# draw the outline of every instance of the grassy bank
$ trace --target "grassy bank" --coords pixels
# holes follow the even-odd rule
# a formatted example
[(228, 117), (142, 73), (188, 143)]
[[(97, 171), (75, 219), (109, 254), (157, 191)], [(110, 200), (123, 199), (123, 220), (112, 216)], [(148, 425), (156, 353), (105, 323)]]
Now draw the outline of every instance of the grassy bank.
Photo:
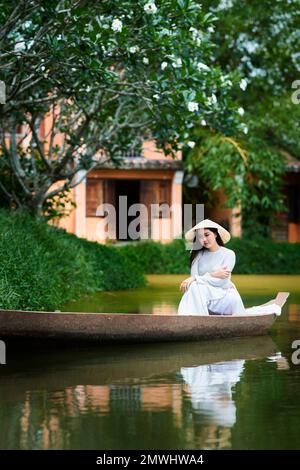
[[(225, 246), (235, 251), (236, 255), (236, 265), (234, 269), (234, 274), (300, 274), (300, 244), (280, 243), (273, 242), (272, 240), (260, 239), (250, 240), (234, 238)], [(185, 248), (184, 240), (174, 240), (172, 243), (164, 244), (148, 241), (125, 246), (117, 249), (128, 259), (135, 262), (145, 273), (152, 274), (180, 274), (189, 273), (189, 253)]]
[(50, 226), (42, 221), (33, 219), (25, 214), (0, 210), (0, 308), (5, 309), (48, 310), (54, 310), (60, 307), (63, 303), (89, 293), (101, 290), (117, 290), (137, 287), (145, 285), (145, 278), (141, 271), (130, 257), (115, 249), (87, 241)]

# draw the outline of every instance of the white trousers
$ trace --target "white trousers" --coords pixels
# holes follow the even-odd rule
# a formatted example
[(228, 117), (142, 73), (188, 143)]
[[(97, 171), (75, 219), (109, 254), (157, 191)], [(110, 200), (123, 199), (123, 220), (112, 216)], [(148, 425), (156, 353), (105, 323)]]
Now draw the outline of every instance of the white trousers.
[(203, 316), (211, 314), (221, 314), (225, 315), (240, 314), (245, 314), (245, 308), (242, 300), (235, 286), (225, 289), (218, 287), (211, 286), (206, 283), (199, 283), (194, 281), (190, 285), (188, 289), (184, 294), (180, 302), (178, 309), (178, 315), (201, 315)]

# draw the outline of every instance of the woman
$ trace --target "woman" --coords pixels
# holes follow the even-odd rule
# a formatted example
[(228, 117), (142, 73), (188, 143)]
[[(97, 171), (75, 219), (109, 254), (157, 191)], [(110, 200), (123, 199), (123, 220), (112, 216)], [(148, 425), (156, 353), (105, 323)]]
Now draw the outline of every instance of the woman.
[(186, 238), (189, 242), (193, 241), (193, 248), (191, 252), (191, 276), (182, 282), (180, 288), (184, 293), (178, 308), (178, 314), (183, 315), (198, 315), (221, 314), (225, 315), (240, 314), (245, 314), (245, 308), (241, 298), (235, 286), (231, 281), (231, 273), (234, 267), (236, 258), (234, 252), (224, 246), (230, 239), (230, 234), (224, 227), (206, 218), (186, 233)]

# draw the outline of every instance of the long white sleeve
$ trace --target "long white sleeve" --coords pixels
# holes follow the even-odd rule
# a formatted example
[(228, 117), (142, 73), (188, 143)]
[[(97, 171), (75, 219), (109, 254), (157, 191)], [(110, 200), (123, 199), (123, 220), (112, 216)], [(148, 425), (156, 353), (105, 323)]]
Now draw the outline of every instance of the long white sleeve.
[[(214, 268), (210, 270), (210, 272), (205, 272), (204, 274), (200, 275), (196, 273), (197, 268), (192, 266), (191, 274), (195, 276), (196, 282), (202, 284), (207, 283), (215, 287), (219, 287), (227, 289), (232, 286), (231, 280), (231, 275), (227, 279), (222, 279), (211, 276), (210, 273), (221, 267), (227, 267), (228, 271), (232, 271), (235, 265), (236, 259), (235, 253), (231, 250), (226, 250), (225, 254), (222, 250), (222, 259), (216, 259), (217, 264)], [(205, 268), (205, 266), (202, 267)]]

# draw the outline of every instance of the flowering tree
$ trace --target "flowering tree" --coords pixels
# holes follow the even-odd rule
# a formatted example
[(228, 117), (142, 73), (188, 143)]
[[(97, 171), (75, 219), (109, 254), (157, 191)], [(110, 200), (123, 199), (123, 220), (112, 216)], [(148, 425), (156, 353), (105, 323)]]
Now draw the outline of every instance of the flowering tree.
[(241, 93), (239, 97), (240, 104), (245, 108), (246, 113), (244, 118), (248, 124), (249, 129), (271, 146), (275, 144), (278, 148), (287, 150), (296, 157), (300, 159), (299, 124), (299, 106), (292, 102), (291, 96), (300, 85), (292, 87), (294, 82), (300, 77), (300, 55), (299, 51), (300, 27), (299, 0), (291, 0), (284, 2), (280, 0), (222, 0), (204, 0), (202, 6), (218, 16), (215, 33), (213, 39), (218, 45), (216, 52), (218, 61), (226, 71), (238, 69), (245, 79), (248, 85), (246, 93)]
[[(0, 64), (0, 79), (6, 83), (6, 103), (0, 106), (1, 132), (0, 189), (10, 203), (28, 209), (35, 214), (41, 214), (49, 198), (63, 193), (80, 182), (79, 174), (84, 176), (109, 158), (117, 162), (124, 150), (140, 146), (142, 139), (153, 139), (165, 153), (173, 153), (185, 145), (193, 146), (193, 130), (200, 122), (202, 126), (209, 125), (225, 133), (231, 133), (235, 127), (241, 126), (232, 98), (232, 88), (239, 79), (236, 73), (224, 73), (214, 58), (214, 49), (211, 37), (215, 16), (204, 11), (197, 2), (188, 0), (121, 0), (117, 2), (109, 0), (93, 3), (82, 0), (21, 0), (15, 8), (9, 0), (0, 2), (0, 45), (2, 53)], [(51, 125), (46, 134), (41, 133), (41, 124), (45, 115), (50, 116)], [(22, 129), (22, 136), (17, 135), (18, 129)], [(53, 183), (59, 182), (58, 186), (53, 190)], [(60, 142), (58, 136), (64, 136)]]
[(289, 153), (295, 158), (300, 158), (299, 129), (300, 107), (292, 102), (292, 93), (297, 94), (292, 85), (299, 76), (300, 67), (299, 56), (299, 1), (262, 0), (202, 0), (203, 8), (218, 17), (212, 39), (217, 44), (216, 53), (217, 61), (227, 73), (235, 69), (244, 77), (236, 95), (238, 111), (244, 120), (244, 131), (231, 140), (211, 127), (206, 133), (200, 128), (195, 135), (196, 147), (187, 159), (187, 169), (191, 174), (196, 173), (207, 187), (209, 191), (223, 188), (227, 196), (227, 207), (232, 207), (241, 201), (243, 220), (243, 229), (247, 229), (248, 233), (268, 233), (273, 214), (285, 210), (284, 197), (282, 193), (285, 155)]

